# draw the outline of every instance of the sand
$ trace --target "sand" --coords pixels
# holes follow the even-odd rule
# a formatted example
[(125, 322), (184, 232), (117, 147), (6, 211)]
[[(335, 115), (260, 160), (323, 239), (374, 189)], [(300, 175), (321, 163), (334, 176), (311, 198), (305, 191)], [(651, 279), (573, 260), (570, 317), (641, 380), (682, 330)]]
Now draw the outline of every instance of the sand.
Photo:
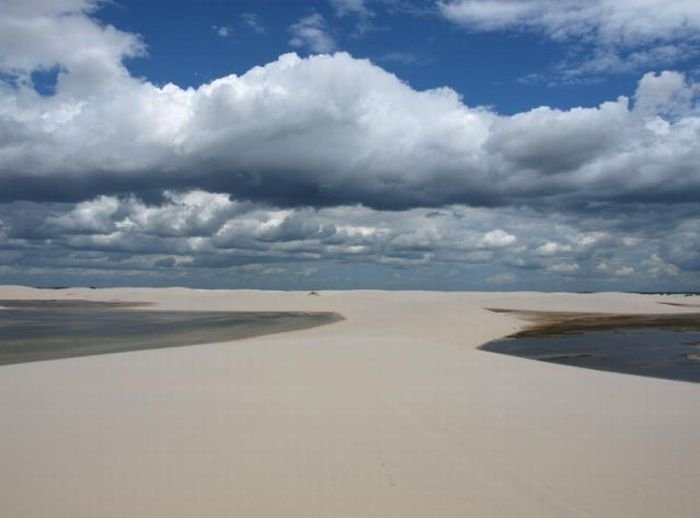
[(697, 304), (697, 298), (622, 294), (454, 293), (368, 291), (307, 293), (170, 289), (40, 290), (2, 286), (0, 298), (60, 298), (156, 302), (159, 309), (301, 311), (335, 311), (347, 319), (332, 325), (224, 343), (0, 366), (0, 515), (11, 517), (281, 517), (650, 516), (696, 517), (700, 508), (700, 385), (588, 370), (478, 351), (479, 344), (513, 333), (525, 324), (512, 315), (488, 312), (485, 306), (527, 310), (663, 313), (694, 311), (698, 308), (657, 303)]

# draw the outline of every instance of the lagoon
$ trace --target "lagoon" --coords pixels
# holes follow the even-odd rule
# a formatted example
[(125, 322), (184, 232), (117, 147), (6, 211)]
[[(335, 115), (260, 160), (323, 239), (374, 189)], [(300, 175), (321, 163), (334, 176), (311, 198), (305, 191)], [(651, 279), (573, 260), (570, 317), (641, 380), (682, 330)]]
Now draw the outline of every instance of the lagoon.
[(165, 311), (149, 309), (149, 305), (119, 302), (99, 302), (75, 300), (0, 300), (0, 365), (149, 349), (227, 341), (274, 333), (303, 329), (334, 322), (340, 319), (338, 314), (327, 312), (257, 312), (197, 311)]
[(539, 336), (524, 336), (494, 341), (482, 346), (482, 350), (560, 364), (621, 373), (693, 382), (700, 382), (700, 331), (666, 329), (662, 328), (621, 328), (609, 330), (590, 331)]

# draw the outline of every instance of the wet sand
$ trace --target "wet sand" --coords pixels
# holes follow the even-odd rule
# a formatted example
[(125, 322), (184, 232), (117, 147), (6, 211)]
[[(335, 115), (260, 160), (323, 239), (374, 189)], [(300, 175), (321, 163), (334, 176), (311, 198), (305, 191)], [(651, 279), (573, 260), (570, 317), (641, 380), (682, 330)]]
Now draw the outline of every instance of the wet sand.
[(700, 504), (697, 482), (700, 478), (700, 385), (583, 369), (479, 351), (478, 346), (516, 332), (529, 324), (514, 314), (489, 312), (486, 307), (536, 311), (672, 314), (693, 312), (693, 308), (665, 305), (658, 302), (697, 304), (696, 298), (629, 294), (453, 293), (413, 292), (322, 292), (315, 298), (305, 293), (169, 289), (49, 290), (3, 287), (0, 298), (152, 302), (154, 311), (324, 311), (340, 313), (346, 319), (336, 324), (227, 342), (2, 366), (0, 370), (0, 500), (5, 515), (15, 517), (305, 517), (550, 517), (573, 516), (695, 517)]

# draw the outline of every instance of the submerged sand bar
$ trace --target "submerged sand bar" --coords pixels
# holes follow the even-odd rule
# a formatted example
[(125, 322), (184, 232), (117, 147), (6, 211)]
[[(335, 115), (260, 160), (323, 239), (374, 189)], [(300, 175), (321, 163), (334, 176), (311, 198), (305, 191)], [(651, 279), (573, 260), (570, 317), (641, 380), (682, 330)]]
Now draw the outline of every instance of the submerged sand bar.
[(486, 307), (543, 311), (643, 314), (697, 312), (697, 308), (666, 305), (658, 302), (698, 304), (694, 297), (611, 294), (322, 292), (317, 298), (304, 293), (135, 289), (46, 291), (9, 287), (0, 288), (0, 298), (120, 301), (151, 303), (154, 310), (335, 312), (346, 318), (336, 324), (221, 343), (10, 365), (0, 367), (0, 500), (4, 515), (15, 517), (329, 517), (427, 517), (696, 516), (700, 505), (700, 384), (646, 378), (531, 361), (478, 350), (480, 344), (517, 332), (528, 324), (513, 314), (489, 312)]

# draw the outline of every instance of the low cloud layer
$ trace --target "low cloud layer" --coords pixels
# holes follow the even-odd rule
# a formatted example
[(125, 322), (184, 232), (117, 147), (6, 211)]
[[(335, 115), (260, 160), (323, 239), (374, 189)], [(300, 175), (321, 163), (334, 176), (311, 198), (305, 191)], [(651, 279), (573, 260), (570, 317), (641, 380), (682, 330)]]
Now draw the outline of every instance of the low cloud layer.
[[(592, 284), (611, 287), (690, 286), (700, 270), (700, 219), (691, 206), (678, 206), (661, 216), (649, 227), (644, 205), (625, 215), (603, 210), (584, 216), (522, 209), (482, 209), (451, 205), (438, 210), (421, 208), (387, 212), (359, 206), (341, 206), (329, 208), (285, 208), (233, 200), (226, 194), (191, 191), (164, 193), (161, 205), (149, 205), (134, 197), (101, 196), (78, 204), (44, 204), (21, 202), (0, 206), (0, 238), (4, 244), (0, 259), (0, 273), (19, 275), (21, 271), (48, 272), (77, 269), (105, 275), (115, 271), (186, 279), (212, 271), (226, 271), (208, 276), (229, 286), (261, 277), (288, 286), (337, 285), (346, 269), (370, 268), (378, 275), (374, 285), (392, 286), (392, 280), (405, 287), (440, 285), (460, 287), (552, 284), (578, 289)], [(355, 280), (361, 285), (366, 281), (361, 274)]]
[[(424, 272), (414, 279), (448, 278), (472, 271), (484, 272), (463, 278), (502, 287), (529, 279), (540, 282), (624, 279), (642, 287), (642, 278), (689, 282), (700, 268), (697, 201), (700, 197), (699, 87), (679, 72), (649, 72), (640, 79), (636, 91), (597, 106), (561, 110), (545, 106), (511, 116), (473, 105), (449, 88), (418, 91), (374, 63), (342, 53), (309, 56), (283, 55), (273, 62), (187, 90), (173, 84), (156, 85), (130, 74), (123, 60), (146, 53), (141, 39), (95, 20), (96, 3), (88, 0), (30, 1), (1, 0), (4, 10), (0, 23), (0, 182), (0, 273), (11, 280), (24, 271), (123, 271), (157, 275), (193, 275), (202, 269), (229, 268), (241, 275), (281, 275), (292, 270), (305, 279), (326, 267), (328, 284), (339, 285), (344, 268), (370, 269), (358, 275), (369, 280), (379, 270), (390, 277), (408, 266)], [(299, 44), (321, 51), (333, 48), (321, 39), (322, 19), (307, 19), (292, 30)], [(336, 2), (339, 14), (357, 13), (363, 2)], [(512, 24), (521, 17), (502, 12), (500, 24)], [(469, 2), (451, 2), (444, 9), (464, 8)], [(493, 24), (481, 10), (483, 29)]]

